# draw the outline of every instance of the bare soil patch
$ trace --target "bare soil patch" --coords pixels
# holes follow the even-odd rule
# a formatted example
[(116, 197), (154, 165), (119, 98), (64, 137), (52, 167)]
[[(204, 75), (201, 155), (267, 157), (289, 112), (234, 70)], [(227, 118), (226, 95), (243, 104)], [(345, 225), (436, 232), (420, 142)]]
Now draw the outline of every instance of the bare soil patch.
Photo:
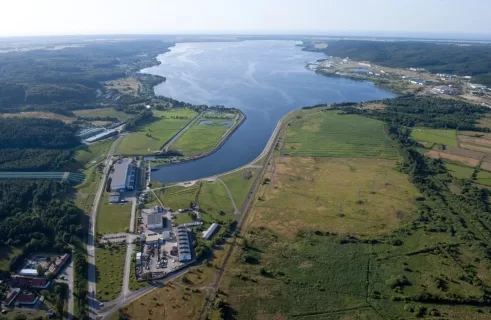
[(436, 151), (437, 150), (433, 150), (426, 152), (425, 155), (431, 158), (440, 159), (440, 158), (447, 159), (455, 161), (460, 162), (469, 166), (474, 167), (475, 167), (479, 164), (479, 160), (467, 157), (461, 156), (456, 155), (444, 152)]
[(444, 152), (449, 154), (458, 156), (471, 158), (473, 159), (480, 160), (486, 156), (486, 153), (470, 150), (464, 149), (457, 147), (447, 147)]
[[(483, 152), (489, 154), (491, 154), (491, 145), (490, 147), (486, 147), (481, 145), (477, 145), (469, 143), (461, 143), (460, 146), (461, 148), (474, 151)], [(489, 158), (489, 155), (488, 156)]]

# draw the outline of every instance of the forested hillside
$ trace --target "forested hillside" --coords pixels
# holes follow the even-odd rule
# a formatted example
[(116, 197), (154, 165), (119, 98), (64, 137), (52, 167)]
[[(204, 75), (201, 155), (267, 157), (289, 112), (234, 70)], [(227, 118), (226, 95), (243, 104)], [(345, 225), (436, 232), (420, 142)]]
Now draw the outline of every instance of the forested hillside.
[[(70, 202), (61, 200), (69, 195), (68, 185), (55, 182), (38, 180), (36, 181), (0, 181), (0, 246), (14, 246), (22, 249), (24, 253), (46, 250), (68, 251), (73, 236), (83, 236), (82, 218), (84, 213)], [(15, 268), (18, 259), (12, 259), (10, 269)]]
[(306, 50), (313, 51), (320, 51), (332, 56), (347, 57), (358, 60), (365, 60), (382, 65), (390, 67), (401, 67), (405, 68), (414, 67), (419, 67), (424, 68), (434, 73), (450, 73), (463, 76), (469, 75), (474, 77), (473, 81), (482, 83), (487, 85), (491, 85), (491, 45), (484, 44), (466, 45), (467, 46), (444, 43), (434, 43), (411, 41), (398, 41), (392, 42), (349, 40), (340, 40), (338, 41), (329, 41), (327, 48), (315, 48), (312, 43), (305, 42)]
[(80, 141), (76, 135), (76, 127), (65, 124), (58, 120), (27, 118), (0, 118), (0, 170), (21, 171), (34, 171), (60, 168), (64, 162), (69, 161), (71, 153), (69, 150), (79, 145)]
[(134, 41), (87, 43), (79, 47), (72, 47), (59, 50), (37, 50), (22, 52), (12, 52), (0, 54), (0, 112), (12, 112), (21, 107), (26, 110), (41, 109), (40, 105), (55, 111), (70, 109), (79, 109), (86, 104), (96, 101), (96, 98), (102, 94), (103, 86), (101, 82), (124, 77), (128, 74), (158, 63), (155, 57), (159, 54), (166, 51), (171, 44), (155, 40), (140, 40)]

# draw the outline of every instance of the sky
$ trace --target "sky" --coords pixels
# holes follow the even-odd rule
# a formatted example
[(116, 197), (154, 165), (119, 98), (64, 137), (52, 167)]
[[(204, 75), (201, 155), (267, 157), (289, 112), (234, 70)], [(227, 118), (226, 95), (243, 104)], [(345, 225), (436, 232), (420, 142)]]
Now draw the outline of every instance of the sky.
[(13, 1), (1, 0), (0, 36), (53, 35), (102, 34), (170, 34), (182, 33), (207, 34), (213, 33), (228, 34), (304, 34), (312, 33), (333, 35), (352, 34), (368, 34), (379, 35), (387, 33), (394, 35), (433, 33), (431, 34), (491, 34), (491, 0), (288, 0), (17, 0)]

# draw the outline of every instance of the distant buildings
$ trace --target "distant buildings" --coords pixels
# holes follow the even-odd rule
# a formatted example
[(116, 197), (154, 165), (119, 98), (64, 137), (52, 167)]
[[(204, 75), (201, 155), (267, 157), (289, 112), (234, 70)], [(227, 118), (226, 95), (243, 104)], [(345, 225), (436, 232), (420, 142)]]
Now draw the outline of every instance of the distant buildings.
[(179, 257), (179, 261), (182, 262), (190, 261), (192, 258), (191, 249), (188, 232), (186, 228), (183, 226), (178, 226), (177, 229), (178, 252)]
[(114, 136), (118, 134), (118, 131), (114, 129), (103, 129), (103, 131), (94, 136), (91, 137), (84, 140), (87, 143), (92, 143), (109, 137)]
[(104, 131), (106, 129), (99, 127), (91, 127), (89, 128), (83, 129), (83, 130), (79, 132), (78, 137), (81, 137), (79, 138), (84, 139), (89, 138), (98, 134)]
[(110, 192), (122, 192), (128, 190), (134, 190), (135, 184), (136, 167), (135, 166), (130, 159), (124, 159), (114, 162), (114, 170), (111, 176), (111, 181)]
[(409, 79), (409, 82), (413, 84), (421, 85), (421, 86), (425, 84), (426, 82), (425, 80), (417, 79)]
[(468, 86), (473, 89), (481, 90), (485, 90), (488, 88), (484, 85), (472, 83), (469, 83)]

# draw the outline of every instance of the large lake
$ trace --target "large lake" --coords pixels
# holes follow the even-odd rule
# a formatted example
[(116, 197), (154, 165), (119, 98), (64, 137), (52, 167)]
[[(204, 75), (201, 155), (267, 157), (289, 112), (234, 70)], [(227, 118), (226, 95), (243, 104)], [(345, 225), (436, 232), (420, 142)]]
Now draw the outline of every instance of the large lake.
[(237, 168), (253, 160), (261, 153), (280, 118), (291, 110), (320, 103), (355, 102), (393, 97), (394, 94), (376, 87), (372, 83), (322, 76), (306, 68), (306, 63), (324, 58), (323, 54), (302, 51), (295, 41), (246, 41), (242, 42), (179, 43), (168, 52), (158, 56), (160, 65), (143, 70), (143, 72), (164, 76), (168, 80), (154, 88), (156, 94), (195, 104), (220, 105), (239, 108), (247, 115), (247, 119), (218, 152), (207, 157), (187, 163), (164, 166), (152, 174), (152, 180), (167, 183), (192, 180), (210, 176)]

